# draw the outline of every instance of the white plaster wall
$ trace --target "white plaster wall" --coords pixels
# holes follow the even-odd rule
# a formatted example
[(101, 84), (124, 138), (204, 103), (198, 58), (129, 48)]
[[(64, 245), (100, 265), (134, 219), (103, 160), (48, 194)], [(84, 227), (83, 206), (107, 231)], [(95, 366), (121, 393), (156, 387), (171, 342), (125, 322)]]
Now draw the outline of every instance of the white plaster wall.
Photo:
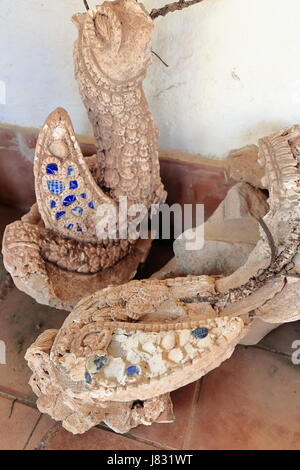
[(72, 57), (73, 43), (77, 36), (77, 31), (71, 20), (71, 16), (78, 11), (85, 11), (82, 0), (0, 0), (0, 80), (6, 84), (6, 104), (0, 104), (0, 121), (32, 127), (40, 127), (49, 113), (59, 106), (65, 107), (70, 113), (76, 129), (79, 133), (90, 133), (90, 128), (85, 111), (80, 99), (77, 84), (74, 78)]
[[(222, 159), (231, 149), (257, 142), (258, 138), (282, 126), (288, 126), (300, 121), (300, 36), (299, 32), (300, 0), (204, 0), (203, 3), (155, 20), (156, 27), (153, 48), (170, 66), (165, 68), (154, 56), (146, 84), (146, 90), (155, 120), (161, 131), (160, 146), (167, 148), (173, 148)], [(90, 129), (73, 76), (72, 53), (72, 44), (76, 36), (75, 28), (69, 20), (73, 12), (84, 11), (82, 0), (0, 0), (0, 79), (6, 83), (6, 105), (0, 103), (0, 121), (29, 126), (40, 126), (49, 112), (57, 106), (64, 106), (70, 113), (78, 133), (89, 133)], [(172, 0), (143, 0), (148, 9), (160, 6)], [(91, 6), (96, 4), (96, 0), (88, 0)]]

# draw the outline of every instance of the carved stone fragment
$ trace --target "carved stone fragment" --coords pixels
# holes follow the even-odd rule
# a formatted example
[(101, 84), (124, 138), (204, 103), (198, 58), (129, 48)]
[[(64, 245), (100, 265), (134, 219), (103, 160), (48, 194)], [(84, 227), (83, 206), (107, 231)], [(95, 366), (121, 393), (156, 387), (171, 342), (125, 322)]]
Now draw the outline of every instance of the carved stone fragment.
[(246, 260), (260, 238), (259, 225), (257, 221), (251, 214), (254, 213), (259, 217), (263, 217), (268, 211), (267, 197), (259, 190), (246, 183), (237, 183), (228, 193), (224, 200), (204, 225), (204, 234), (205, 242), (202, 249), (188, 249), (190, 241), (196, 238), (198, 229), (191, 229), (187, 231), (178, 239), (174, 242), (174, 250), (176, 262), (176, 269), (181, 275), (192, 274), (223, 275), (228, 275), (235, 271), (246, 262)]
[[(141, 241), (127, 222), (141, 214), (145, 217), (152, 213), (152, 206), (164, 202), (166, 195), (160, 177), (157, 142), (158, 131), (155, 126), (143, 91), (142, 84), (151, 56), (151, 37), (153, 29), (153, 22), (142, 6), (133, 0), (117, 0), (113, 2), (105, 2), (84, 14), (75, 15), (73, 20), (79, 31), (74, 50), (75, 75), (79, 85), (80, 92), (94, 130), (98, 155), (86, 158), (82, 154), (71, 121), (66, 111), (60, 108), (49, 116), (40, 133), (37, 144), (34, 164), (35, 188), (37, 203), (22, 220), (7, 227), (3, 242), (4, 263), (19, 288), (35, 298), (38, 302), (65, 309), (71, 310), (83, 296), (107, 286), (126, 282), (134, 277), (139, 264), (145, 260), (151, 246), (151, 239)], [(140, 209), (134, 210), (138, 204), (143, 205), (144, 212)], [(120, 203), (126, 199), (125, 209)]]

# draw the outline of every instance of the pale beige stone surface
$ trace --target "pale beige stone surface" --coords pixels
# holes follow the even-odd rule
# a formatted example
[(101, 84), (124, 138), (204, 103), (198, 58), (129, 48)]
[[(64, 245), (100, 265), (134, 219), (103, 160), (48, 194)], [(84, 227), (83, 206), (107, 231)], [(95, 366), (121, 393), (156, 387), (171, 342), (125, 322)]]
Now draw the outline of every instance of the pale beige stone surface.
[(140, 424), (149, 425), (155, 422), (166, 423), (174, 421), (173, 408), (169, 393), (143, 402), (136, 400), (125, 402), (104, 402), (91, 399), (86, 401), (79, 400), (71, 393), (58, 383), (55, 376), (55, 372), (49, 359), (49, 353), (58, 330), (49, 330), (42, 334), (26, 354), (26, 358), (30, 367), (37, 372), (31, 379), (30, 383), (38, 398), (38, 408), (43, 412), (62, 422), (63, 426), (69, 431), (76, 434), (85, 432), (103, 421), (116, 432), (125, 433)]

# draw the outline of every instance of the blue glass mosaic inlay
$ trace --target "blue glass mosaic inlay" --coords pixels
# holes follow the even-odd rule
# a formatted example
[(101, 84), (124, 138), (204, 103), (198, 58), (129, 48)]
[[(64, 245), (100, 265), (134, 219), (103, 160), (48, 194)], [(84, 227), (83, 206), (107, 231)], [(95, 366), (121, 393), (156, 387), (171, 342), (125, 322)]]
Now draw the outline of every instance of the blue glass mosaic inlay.
[(51, 180), (53, 181), (48, 181), (48, 188), (51, 193), (57, 195), (61, 194), (65, 189), (65, 186), (63, 182), (61, 181), (55, 180)]
[(69, 224), (65, 226), (67, 229), (71, 230), (74, 226), (74, 224)]
[(96, 367), (97, 372), (99, 372), (104, 365), (108, 362), (107, 356), (95, 356), (94, 363)]
[(83, 212), (83, 209), (81, 207), (77, 207), (73, 209), (72, 210), (73, 214), (77, 216), (82, 216)]
[(69, 206), (73, 204), (76, 200), (76, 197), (74, 195), (70, 195), (66, 197), (65, 197), (63, 201), (63, 205), (65, 206)]
[(87, 198), (87, 194), (86, 193), (82, 193), (81, 196), (84, 200), (85, 199)]
[(64, 211), (60, 212), (59, 211), (56, 215), (56, 219), (59, 220), (63, 217), (65, 217), (63, 216), (67, 213)]
[(82, 228), (79, 226), (78, 225), (77, 230), (78, 232), (82, 232)]
[(198, 339), (203, 339), (207, 336), (209, 332), (207, 328), (205, 327), (200, 327), (192, 331), (192, 335)]
[(126, 369), (126, 373), (128, 377), (134, 376), (136, 375), (140, 375), (140, 368), (137, 366), (130, 366)]
[(95, 209), (95, 206), (93, 201), (92, 201), (88, 204), (89, 208), (94, 209)]
[(71, 181), (70, 182), (70, 189), (73, 190), (78, 188), (78, 182), (75, 180)]
[(56, 175), (58, 172), (58, 168), (57, 164), (53, 163), (52, 164), (48, 164), (46, 168), (46, 173), (49, 175)]
[(75, 175), (75, 171), (73, 167), (71, 166), (69, 166), (68, 169), (68, 176), (70, 177)]
[(92, 382), (92, 376), (88, 373), (90, 372), (86, 372), (85, 375), (85, 381), (87, 384), (91, 384)]
[(50, 204), (51, 209), (55, 208), (57, 204), (56, 203), (56, 202), (52, 200)]

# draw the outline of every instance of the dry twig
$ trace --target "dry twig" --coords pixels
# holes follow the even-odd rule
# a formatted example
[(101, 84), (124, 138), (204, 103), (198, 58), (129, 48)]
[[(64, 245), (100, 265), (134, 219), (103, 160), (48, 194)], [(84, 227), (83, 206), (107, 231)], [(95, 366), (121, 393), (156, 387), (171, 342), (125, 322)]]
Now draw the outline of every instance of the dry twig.
[(258, 222), (264, 231), (266, 235), (270, 247), (271, 255), (271, 262), (272, 264), (275, 260), (278, 254), (278, 251), (276, 246), (274, 240), (273, 236), (270, 230), (265, 222), (262, 217), (255, 217)]
[(153, 51), (151, 51), (153, 55), (155, 55), (166, 67), (170, 67), (169, 66), (156, 52), (152, 50)]
[(157, 9), (153, 9), (150, 14), (150, 16), (153, 20), (160, 16), (164, 16), (171, 12), (184, 9), (195, 4), (202, 2), (204, 0), (178, 0), (180, 1), (168, 4), (161, 8)]

